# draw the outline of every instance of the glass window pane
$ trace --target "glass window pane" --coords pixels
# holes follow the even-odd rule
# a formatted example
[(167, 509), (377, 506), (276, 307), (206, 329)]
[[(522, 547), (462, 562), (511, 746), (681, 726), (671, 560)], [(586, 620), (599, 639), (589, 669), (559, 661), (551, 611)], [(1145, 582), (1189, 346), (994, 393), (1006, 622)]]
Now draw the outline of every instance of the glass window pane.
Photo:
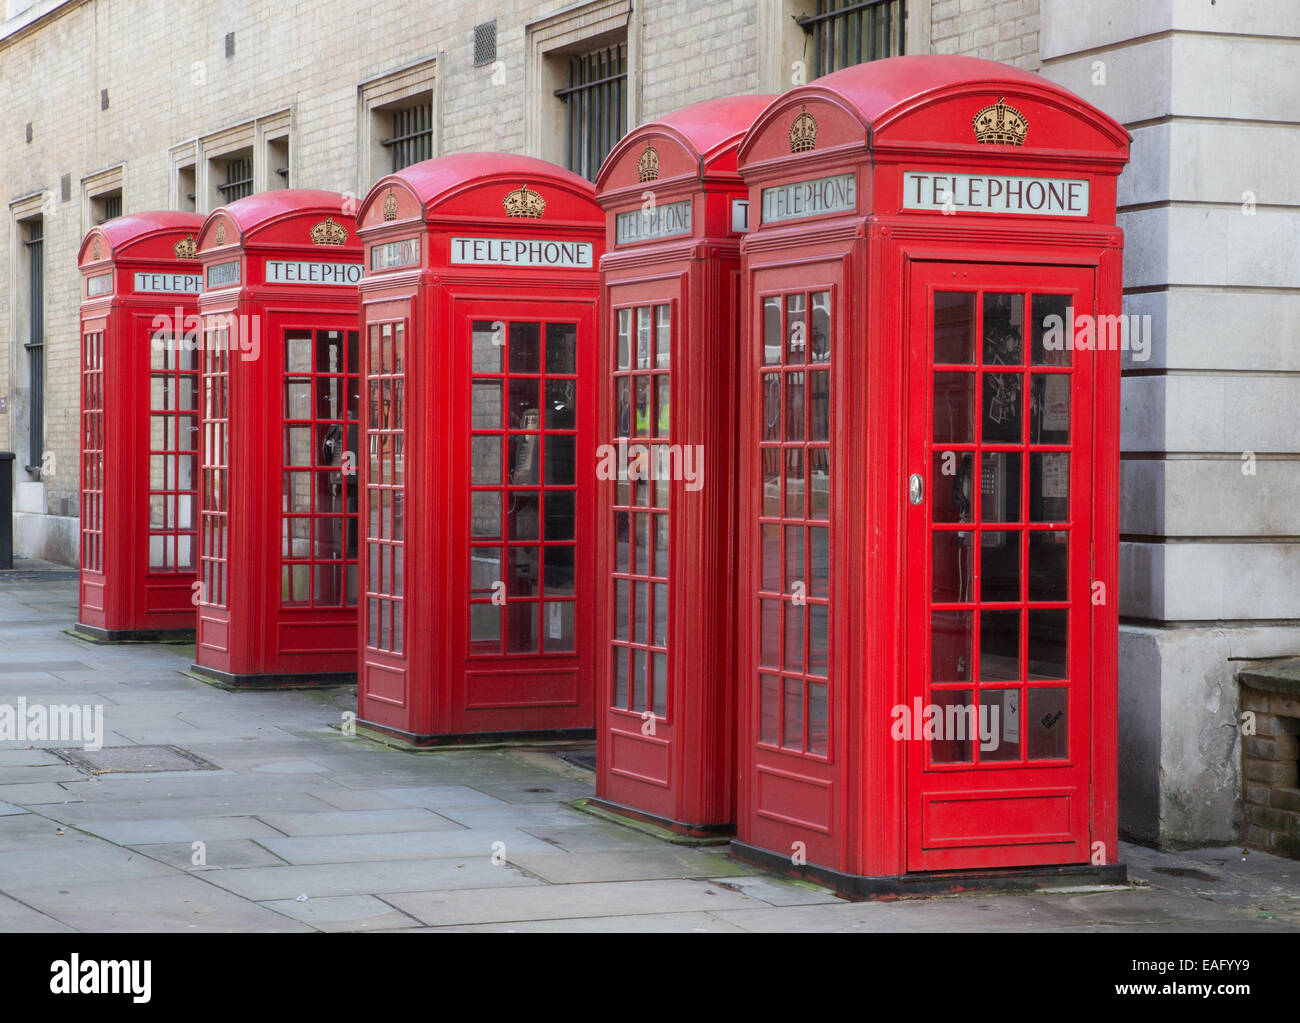
[[(501, 552), (499, 548), (491, 547), (473, 547), (471, 551), (471, 591), (476, 595), (489, 595), (497, 590), (497, 583), (502, 580), (501, 569)], [(372, 552), (376, 549), (372, 544)]]
[(984, 365), (1022, 365), (1024, 360), (1023, 337), (1024, 295), (1020, 293), (986, 293), (983, 297), (983, 347), (982, 356)]
[(983, 452), (980, 491), (981, 521), (988, 523), (1019, 522), (1021, 517), (1021, 473), (1022, 455), (1018, 452)]
[(667, 647), (668, 617), (668, 585), (663, 583), (656, 583), (652, 585), (654, 597), (654, 627), (652, 641), (654, 645)]
[(618, 309), (617, 321), (616, 364), (618, 369), (625, 370), (630, 368), (630, 349), (631, 309)]
[(1020, 600), (1020, 588), (1021, 566), (1020, 560), (1021, 534), (1017, 532), (986, 531), (982, 534), (980, 589), (979, 600), (986, 602), (1012, 602)]
[(471, 438), (471, 483), (476, 484), (498, 484), (502, 482), (501, 437), (497, 435), (478, 435)]
[(934, 296), (934, 363), (939, 364), (970, 364), (974, 362), (975, 294), (970, 292), (936, 292)]
[(1031, 609), (1028, 613), (1028, 671), (1030, 680), (1051, 680), (1067, 678), (1068, 620), (1068, 609), (1051, 609), (1037, 610)]
[(804, 526), (785, 526), (785, 573), (784, 592), (793, 594), (796, 584), (802, 584), (805, 595), (807, 590), (804, 557)]
[(824, 520), (828, 518), (830, 493), (830, 454), (829, 449), (810, 448), (808, 452), (809, 505), (808, 518), (816, 520)]
[[(505, 340), (505, 324), (501, 321), (473, 321), (472, 326), (472, 372), (477, 373), (501, 373), (503, 366), (502, 354)], [(372, 372), (374, 372), (376, 351), (374, 335), (372, 333)]]
[(979, 677), (981, 681), (1017, 681), (1020, 677), (1020, 612), (1016, 610), (1006, 611), (983, 611), (980, 616), (980, 672)]
[(509, 367), (511, 373), (537, 374), (541, 370), (541, 328), (539, 323), (529, 322), (515, 322), (510, 324), (508, 333), (509, 341)]
[(655, 365), (660, 368), (667, 368), (670, 364), (671, 350), (671, 329), (670, 306), (666, 304), (656, 305), (655, 312), (656, 342), (655, 347)]
[(786, 449), (785, 497), (785, 518), (802, 518), (804, 514), (804, 484), (803, 461), (804, 451), (800, 448)]
[(630, 654), (628, 649), (615, 645), (612, 650), (614, 665), (615, 685), (614, 706), (626, 709), (628, 704), (628, 692), (629, 674), (628, 663)]
[(1032, 387), (1030, 438), (1031, 443), (1053, 444), (1068, 444), (1070, 440), (1070, 397), (1071, 375), (1059, 374), (1032, 374)]
[(650, 616), (649, 597), (649, 584), (645, 582), (633, 582), (634, 601), (632, 631), (632, 641), (638, 643), (648, 643), (649, 639)]
[(501, 538), (501, 491), (476, 491), (471, 494), (471, 536), (478, 538)]
[(632, 383), (630, 377), (624, 377), (616, 380), (615, 385), (616, 391), (614, 436), (619, 437), (630, 437), (632, 426), (632, 400), (631, 393)]
[(830, 376), (828, 372), (813, 372), (808, 374), (808, 383), (810, 408), (809, 441), (829, 441)]
[(763, 487), (762, 508), (761, 515), (768, 517), (780, 517), (782, 484), (781, 479), (782, 453), (780, 448), (764, 448), (761, 452)]
[(762, 439), (766, 441), (779, 441), (781, 437), (781, 428), (782, 374), (778, 372), (771, 372), (763, 374), (763, 384), (764, 406)]
[(504, 607), (506, 622), (506, 653), (532, 653), (538, 651), (538, 618), (540, 606), (537, 602), (526, 601), (524, 602), (508, 602)]
[(660, 375), (655, 378), (655, 405), (654, 436), (659, 437), (668, 437), (670, 430), (670, 378), (666, 375)]
[(1064, 522), (1069, 520), (1069, 492), (1070, 454), (1065, 452), (1044, 452), (1030, 454), (1030, 469), (1029, 517), (1031, 522)]
[(545, 593), (549, 596), (557, 596), (574, 595), (574, 547), (565, 545), (551, 545), (544, 548), (544, 581)]
[(760, 731), (759, 742), (775, 746), (779, 744), (780, 708), (780, 680), (778, 676), (764, 674), (759, 676)]
[(574, 380), (559, 379), (546, 381), (546, 428), (552, 430), (569, 430), (576, 428), (576, 384)]
[(933, 683), (965, 682), (971, 679), (970, 669), (972, 649), (972, 613), (968, 611), (934, 611), (931, 615), (931, 651), (930, 678)]
[(760, 608), (760, 666), (774, 668), (779, 668), (779, 654), (781, 619), (781, 600), (759, 600)]
[(1021, 412), (1023, 385), (1023, 377), (1020, 373), (989, 372), (984, 375), (983, 400), (983, 440), (987, 443), (1019, 443), (1023, 441)]
[(572, 540), (575, 535), (574, 492), (551, 490), (545, 492), (545, 540)]
[(539, 396), (540, 380), (528, 378), (512, 378), (509, 383), (508, 424), (510, 428), (518, 430), (535, 430), (541, 427)]
[(549, 652), (560, 652), (574, 650), (574, 611), (576, 604), (572, 601), (552, 601), (543, 603), (543, 650)]
[(937, 443), (971, 443), (974, 439), (973, 430), (974, 374), (962, 372), (945, 373), (937, 372), (933, 374), (934, 408), (934, 433), (933, 440)]
[(1073, 338), (1073, 313), (1071, 296), (1038, 294), (1031, 297), (1031, 327), (1032, 349), (1031, 360), (1033, 365), (1068, 366)]
[(500, 606), (489, 603), (476, 603), (471, 605), (470, 614), (471, 631), (470, 636), (471, 643), (488, 643), (494, 649), (499, 648), (500, 634)]
[(640, 711), (647, 709), (647, 652), (639, 649), (633, 649), (632, 678), (632, 701), (631, 706), (633, 710)]
[(654, 653), (651, 655), (653, 672), (652, 684), (653, 702), (653, 712), (660, 717), (666, 717), (668, 685), (667, 655), (663, 653)]
[(980, 756), (982, 761), (998, 762), (1019, 760), (1021, 747), (1021, 709), (1022, 693), (1019, 688), (985, 689), (980, 692), (979, 722)]
[(805, 362), (807, 346), (807, 330), (805, 296), (802, 292), (786, 295), (786, 364), (801, 364)]
[(782, 342), (782, 302), (780, 296), (768, 296), (763, 299), (763, 326), (764, 364), (771, 365), (779, 364), (781, 360)]
[(761, 528), (761, 549), (760, 586), (763, 590), (775, 593), (781, 591), (781, 567), (782, 563), (781, 542), (782, 526), (774, 524), (763, 524)]
[(784, 652), (783, 665), (786, 670), (801, 672), (804, 668), (804, 606), (786, 602), (784, 606)]
[(783, 707), (783, 740), (781, 745), (785, 748), (799, 750), (803, 748), (803, 680), (786, 677), (783, 681), (784, 694)]
[(828, 714), (827, 687), (826, 683), (809, 682), (807, 686), (808, 698), (808, 736), (807, 753), (823, 756), (828, 755)]
[(615, 619), (614, 624), (615, 638), (626, 641), (628, 637), (628, 628), (630, 596), (630, 582), (620, 579), (615, 581)]
[(972, 600), (971, 583), (973, 575), (971, 533), (966, 533), (934, 531), (932, 539), (932, 599), (936, 602), (967, 602)]
[(546, 325), (546, 372), (556, 374), (574, 374), (576, 370), (576, 343), (577, 329), (575, 324), (551, 323)]
[(785, 440), (790, 441), (800, 441), (804, 439), (804, 373), (800, 372), (786, 373)]
[(546, 441), (546, 463), (545, 482), (549, 485), (573, 485), (575, 481), (575, 464), (576, 436), (567, 434), (548, 434)]
[(831, 340), (830, 315), (830, 292), (817, 292), (812, 295), (812, 327), (810, 357), (810, 362), (826, 362), (830, 360)]
[(479, 428), (498, 429), (502, 427), (502, 393), (501, 382), (496, 380), (477, 380), (472, 383), (471, 428)]
[(650, 368), (652, 359), (651, 314), (650, 306), (636, 308), (637, 322), (636, 347), (636, 368)]
[(944, 690), (931, 692), (931, 704), (937, 708), (939, 715), (934, 724), (940, 737), (929, 740), (930, 762), (936, 764), (957, 763), (969, 763), (973, 761), (973, 739), (978, 731), (971, 691), (967, 690)]
[(667, 577), (669, 573), (669, 531), (670, 523), (668, 515), (656, 515), (654, 519), (655, 543), (655, 574), (662, 577)]
[(808, 626), (808, 674), (828, 678), (829, 636), (829, 606), (821, 604), (808, 604), (809, 621)]
[(1068, 744), (1068, 689), (1064, 687), (1038, 687), (1029, 689), (1027, 722), (1028, 726), (1028, 758), (1032, 760), (1065, 758), (1069, 755)]
[(814, 598), (825, 599), (829, 598), (829, 530), (825, 527), (809, 527), (809, 581), (808, 594)]
[(1031, 532), (1029, 539), (1029, 601), (1065, 601), (1068, 595), (1068, 564), (1069, 536), (1067, 531), (1055, 532)]

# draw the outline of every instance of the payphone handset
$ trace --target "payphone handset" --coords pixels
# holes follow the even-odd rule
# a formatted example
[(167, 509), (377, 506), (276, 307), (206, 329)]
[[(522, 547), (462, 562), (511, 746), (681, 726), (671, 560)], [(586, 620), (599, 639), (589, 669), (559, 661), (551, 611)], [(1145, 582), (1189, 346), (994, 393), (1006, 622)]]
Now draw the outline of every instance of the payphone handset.
[[(511, 482), (515, 484), (536, 483), (536, 461), (537, 435), (532, 433), (518, 436), (514, 464), (511, 470)], [(520, 416), (518, 430), (533, 431), (538, 429), (540, 424), (540, 414), (537, 408), (524, 409)]]

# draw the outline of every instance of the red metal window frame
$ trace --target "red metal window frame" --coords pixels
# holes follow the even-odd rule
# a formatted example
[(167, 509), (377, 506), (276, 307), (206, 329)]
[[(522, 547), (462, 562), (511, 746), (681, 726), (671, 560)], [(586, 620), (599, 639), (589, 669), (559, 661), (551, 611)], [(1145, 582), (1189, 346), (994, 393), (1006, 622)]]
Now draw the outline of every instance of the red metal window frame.
[[(758, 521), (759, 579), (757, 591), (758, 654), (757, 671), (758, 745), (827, 762), (831, 754), (830, 590), (831, 416), (830, 386), (832, 366), (831, 289), (783, 290), (762, 295), (763, 351), (758, 391), (762, 402), (758, 441), (762, 484)], [(820, 664), (812, 662), (816, 636), (820, 636)], [(824, 496), (813, 485), (825, 478)], [(816, 571), (819, 560), (825, 564), (824, 572)]]
[(200, 545), (201, 575), (200, 602), (223, 608), (227, 606), (228, 549), (229, 411), (230, 358), (229, 345), (229, 328), (222, 326), (205, 331), (201, 362), (201, 374), (203, 401), (202, 490)]
[[(619, 467), (614, 499), (612, 596), (615, 627), (612, 643), (613, 708), (668, 719), (670, 690), (668, 675), (669, 565), (671, 479), (660, 470), (670, 459), (671, 364), (673, 313), (672, 303), (651, 303), (617, 308), (613, 358), (614, 418), (610, 432)], [(649, 461), (642, 464), (637, 454), (643, 450)], [(639, 410), (645, 397), (644, 424)]]
[[(476, 363), (471, 366), (469, 453), (470, 476), (469, 653), (470, 658), (548, 654), (572, 655), (576, 652), (577, 464), (569, 480), (547, 478), (564, 464), (550, 451), (557, 438), (568, 438), (576, 458), (578, 438), (577, 376), (579, 321), (562, 318), (515, 317), (492, 320), (474, 318), (469, 325)], [(538, 423), (511, 425), (508, 414), (516, 387), (527, 396), (536, 385)], [(475, 390), (498, 388), (501, 414), (494, 424), (474, 420)], [(536, 372), (523, 365), (524, 345), (515, 348), (515, 327), (537, 327)], [(551, 369), (552, 333), (571, 336), (569, 369)], [(535, 531), (512, 537), (511, 529), (534, 494), (537, 502)], [(567, 393), (570, 426), (553, 426), (554, 395)], [(486, 353), (485, 343), (499, 349), (500, 358), (495, 369), (477, 364), (478, 355)], [(477, 531), (485, 511), (490, 519), (494, 502), (499, 527), (494, 535)], [(492, 623), (494, 606), (498, 628), (495, 642), (477, 631)], [(550, 624), (559, 624), (560, 643), (567, 632), (567, 646), (551, 645)], [(528, 646), (512, 638), (531, 628), (534, 639)], [(513, 477), (530, 458), (534, 461), (519, 483)], [(535, 570), (535, 585), (528, 590), (525, 569)], [(555, 557), (555, 591), (546, 579)], [(569, 511), (552, 517), (549, 502)], [(552, 522), (560, 524), (560, 535), (551, 538)], [(569, 571), (567, 587), (562, 583), (566, 559)], [(547, 615), (557, 615), (557, 623), (548, 623)], [(515, 470), (508, 468), (514, 452)]]
[(83, 432), (81, 524), (82, 538), (82, 567), (88, 571), (103, 572), (104, 404), (103, 330), (83, 334), (82, 405), (82, 428)]
[[(356, 530), (356, 453), (351, 448), (359, 422), (359, 332), (353, 329), (285, 327), (281, 341), (284, 345), (281, 549), (281, 606), (296, 608), (355, 607), (357, 595)], [(336, 340), (340, 357), (336, 367), (321, 366), (322, 353), (331, 351)], [(333, 397), (333, 409), (322, 408)]]
[(368, 512), (367, 541), (368, 570), (366, 591), (368, 631), (366, 642), (370, 649), (404, 654), (405, 632), (404, 626), (405, 520), (406, 479), (405, 474), (405, 356), (406, 320), (369, 324), (368, 331), (367, 390), (368, 394), (367, 447), (369, 462), (366, 497)]
[[(1049, 353), (1041, 347), (1042, 325), (1048, 301), (1054, 301), (1051, 311), (1063, 312), (1078, 300), (1078, 293), (1059, 294), (1054, 284), (938, 285), (930, 292), (926, 453), (932, 482), (926, 503), (929, 542), (926, 547), (925, 706), (973, 705), (978, 723), (982, 705), (998, 707), (1001, 728), (1009, 715), (1007, 696), (1014, 696), (1017, 726), (1014, 758), (1006, 757), (1005, 735), (986, 756), (980, 741), (947, 736), (925, 742), (926, 771), (995, 770), (1044, 766), (1076, 760), (1085, 750), (1070, 751), (1068, 741), (1077, 687), (1089, 684), (1075, 677), (1074, 645), (1087, 641), (1071, 623), (1073, 543), (1085, 543), (1071, 510), (1085, 497), (1068, 492), (1077, 439), (1071, 435), (1077, 363), (1069, 351)], [(939, 360), (939, 296), (971, 295), (970, 361)], [(1019, 305), (1021, 326), (1017, 360), (990, 361), (986, 322), (988, 296), (1010, 296), (1010, 305)], [(935, 420), (942, 374), (958, 382), (968, 377), (970, 442), (937, 438)], [(984, 599), (986, 546), (1002, 546), (1016, 543), (1016, 596), (1008, 599)], [(940, 545), (968, 550), (967, 578), (981, 589), (955, 600), (937, 592), (935, 557)], [(1018, 381), (1019, 437), (986, 439), (986, 406), (1003, 389), (996, 380)], [(941, 619), (965, 633), (969, 658), (965, 680), (937, 680), (940, 639), (935, 626)], [(1063, 518), (1051, 517), (1033, 507), (1035, 467), (1041, 483), (1048, 459), (1064, 458), (1066, 491)], [(1035, 411), (1041, 429), (1049, 383), (1064, 379), (1067, 399), (1066, 441), (1048, 443), (1034, 437)], [(986, 623), (995, 616), (1000, 623), (1015, 617), (1016, 649), (1014, 678), (984, 655)], [(1048, 635), (1047, 615), (1065, 620), (1066, 642), (1060, 653), (1063, 671), (1033, 676), (1034, 637)], [(1058, 599), (1032, 594), (1034, 547), (1064, 546)], [(945, 463), (958, 460), (969, 455), (970, 490), (968, 520), (959, 519), (945, 503)], [(1067, 748), (1049, 755), (1030, 756), (1034, 722), (1063, 709), (1065, 721), (1051, 736)], [(985, 500), (1002, 488), (988, 473), (1002, 475), (1003, 458), (1016, 467), (1016, 507), (986, 516)], [(1054, 690), (1064, 693), (1063, 708), (1041, 703)]]
[(197, 531), (195, 508), (199, 498), (196, 477), (199, 422), (199, 370), (194, 336), (155, 332), (150, 339), (150, 419), (149, 424), (148, 563), (150, 574), (193, 572)]

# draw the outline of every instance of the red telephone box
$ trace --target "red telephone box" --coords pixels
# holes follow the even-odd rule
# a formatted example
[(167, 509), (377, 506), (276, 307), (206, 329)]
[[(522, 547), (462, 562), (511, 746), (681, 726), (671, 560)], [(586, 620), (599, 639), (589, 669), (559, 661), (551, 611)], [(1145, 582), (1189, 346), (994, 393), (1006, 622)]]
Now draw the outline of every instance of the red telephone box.
[(539, 734), (591, 736), (594, 723), (594, 436), (597, 263), (603, 248), (603, 216), (589, 182), (549, 163), (511, 154), (456, 154), (413, 165), (376, 183), (357, 215), (369, 267), (362, 285), (363, 369), (368, 395), (362, 478), (365, 514), (358, 714), (364, 722), (418, 744)]
[(81, 544), (78, 631), (98, 640), (154, 640), (192, 636), (196, 623), (192, 599), (196, 565), (198, 404), (197, 299), (201, 278), (194, 241), (204, 219), (198, 214), (151, 212), (118, 217), (88, 231), (77, 259), (85, 281), (81, 309)]
[(348, 199), (334, 192), (279, 190), (253, 195), (211, 212), (198, 239), (205, 286), (199, 302), (203, 326), (201, 380), (203, 403), (200, 597), (195, 671), (230, 686), (325, 685), (354, 680), (357, 660), (357, 435), (360, 413), (358, 295), (363, 263)]
[(782, 95), (761, 115), (739, 150), (740, 172), (751, 189), (751, 231), (743, 244), (749, 323), (742, 377), (740, 524), (742, 732), (737, 854), (815, 876), (857, 893), (959, 887), (969, 872), (1000, 871), (998, 884), (1087, 869), (1122, 878), (1117, 860), (1116, 739), (1119, 351), (1089, 341), (1121, 312), (1121, 234), (1115, 225), (1116, 178), (1127, 160), (1129, 136), (1114, 120), (1039, 75), (972, 58), (928, 56), (873, 60)]
[(633, 130), (615, 147), (601, 168), (596, 192), (607, 213), (607, 253), (601, 261), (604, 323), (598, 365), (600, 396), (598, 435), (607, 466), (597, 487), (597, 574), (603, 590), (597, 610), (598, 802), (686, 833), (702, 834), (729, 828), (734, 818), (734, 699), (735, 419), (740, 297), (740, 240), (747, 226), (748, 191), (736, 171), (736, 147), (772, 96), (738, 96), (698, 103)]

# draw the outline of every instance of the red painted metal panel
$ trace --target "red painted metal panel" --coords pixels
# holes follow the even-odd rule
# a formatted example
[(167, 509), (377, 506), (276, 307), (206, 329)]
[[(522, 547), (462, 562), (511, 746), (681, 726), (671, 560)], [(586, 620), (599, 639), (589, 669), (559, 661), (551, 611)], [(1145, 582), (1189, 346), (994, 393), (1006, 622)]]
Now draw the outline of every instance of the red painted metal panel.
[(199, 266), (194, 257), (194, 240), (203, 222), (199, 215), (159, 211), (121, 216), (87, 232), (77, 259), (84, 279), (81, 312), (81, 373), (79, 490), (81, 495), (80, 624), (105, 639), (128, 639), (193, 632), (196, 624), (191, 585), (195, 578), (197, 375), (195, 350), (185, 339), (195, 330)]
[[(1078, 351), (1064, 364), (1034, 362), (1027, 346), (1041, 342), (1041, 318), (1053, 301), (1087, 317), (1119, 313), (1121, 237), (1115, 227), (1115, 179), (1128, 157), (1128, 134), (1113, 120), (1049, 81), (1004, 65), (958, 57), (904, 57), (853, 67), (784, 94), (762, 112), (738, 149), (738, 169), (750, 191), (751, 227), (743, 245), (746, 332), (740, 368), (738, 594), (738, 834), (745, 844), (845, 875), (878, 878), (922, 872), (1115, 862), (1115, 578), (1118, 542), (1118, 351)], [(796, 613), (788, 562), (791, 538), (819, 527), (802, 499), (815, 498), (814, 465), (828, 476), (826, 622)], [(1000, 721), (983, 739), (893, 728), (902, 715), (924, 718), (934, 700), (942, 723)], [(969, 318), (972, 352), (953, 355), (953, 310), (980, 302)], [(821, 306), (829, 342), (814, 361), (808, 315)], [(821, 756), (811, 751), (813, 711), (826, 733)], [(793, 777), (824, 786), (825, 797), (801, 792)], [(923, 490), (915, 506), (908, 501), (911, 475)], [(827, 387), (812, 389), (815, 373), (829, 373)]]
[(594, 717), (594, 452), (597, 266), (603, 246), (603, 219), (588, 182), (541, 160), (501, 154), (460, 154), (416, 164), (378, 182), (357, 213), (369, 267), (362, 287), (363, 377), (368, 389), (367, 456), (361, 460), (361, 484), (368, 510), (362, 521), (360, 720), (419, 743), (454, 741), (485, 734), (590, 734)]

